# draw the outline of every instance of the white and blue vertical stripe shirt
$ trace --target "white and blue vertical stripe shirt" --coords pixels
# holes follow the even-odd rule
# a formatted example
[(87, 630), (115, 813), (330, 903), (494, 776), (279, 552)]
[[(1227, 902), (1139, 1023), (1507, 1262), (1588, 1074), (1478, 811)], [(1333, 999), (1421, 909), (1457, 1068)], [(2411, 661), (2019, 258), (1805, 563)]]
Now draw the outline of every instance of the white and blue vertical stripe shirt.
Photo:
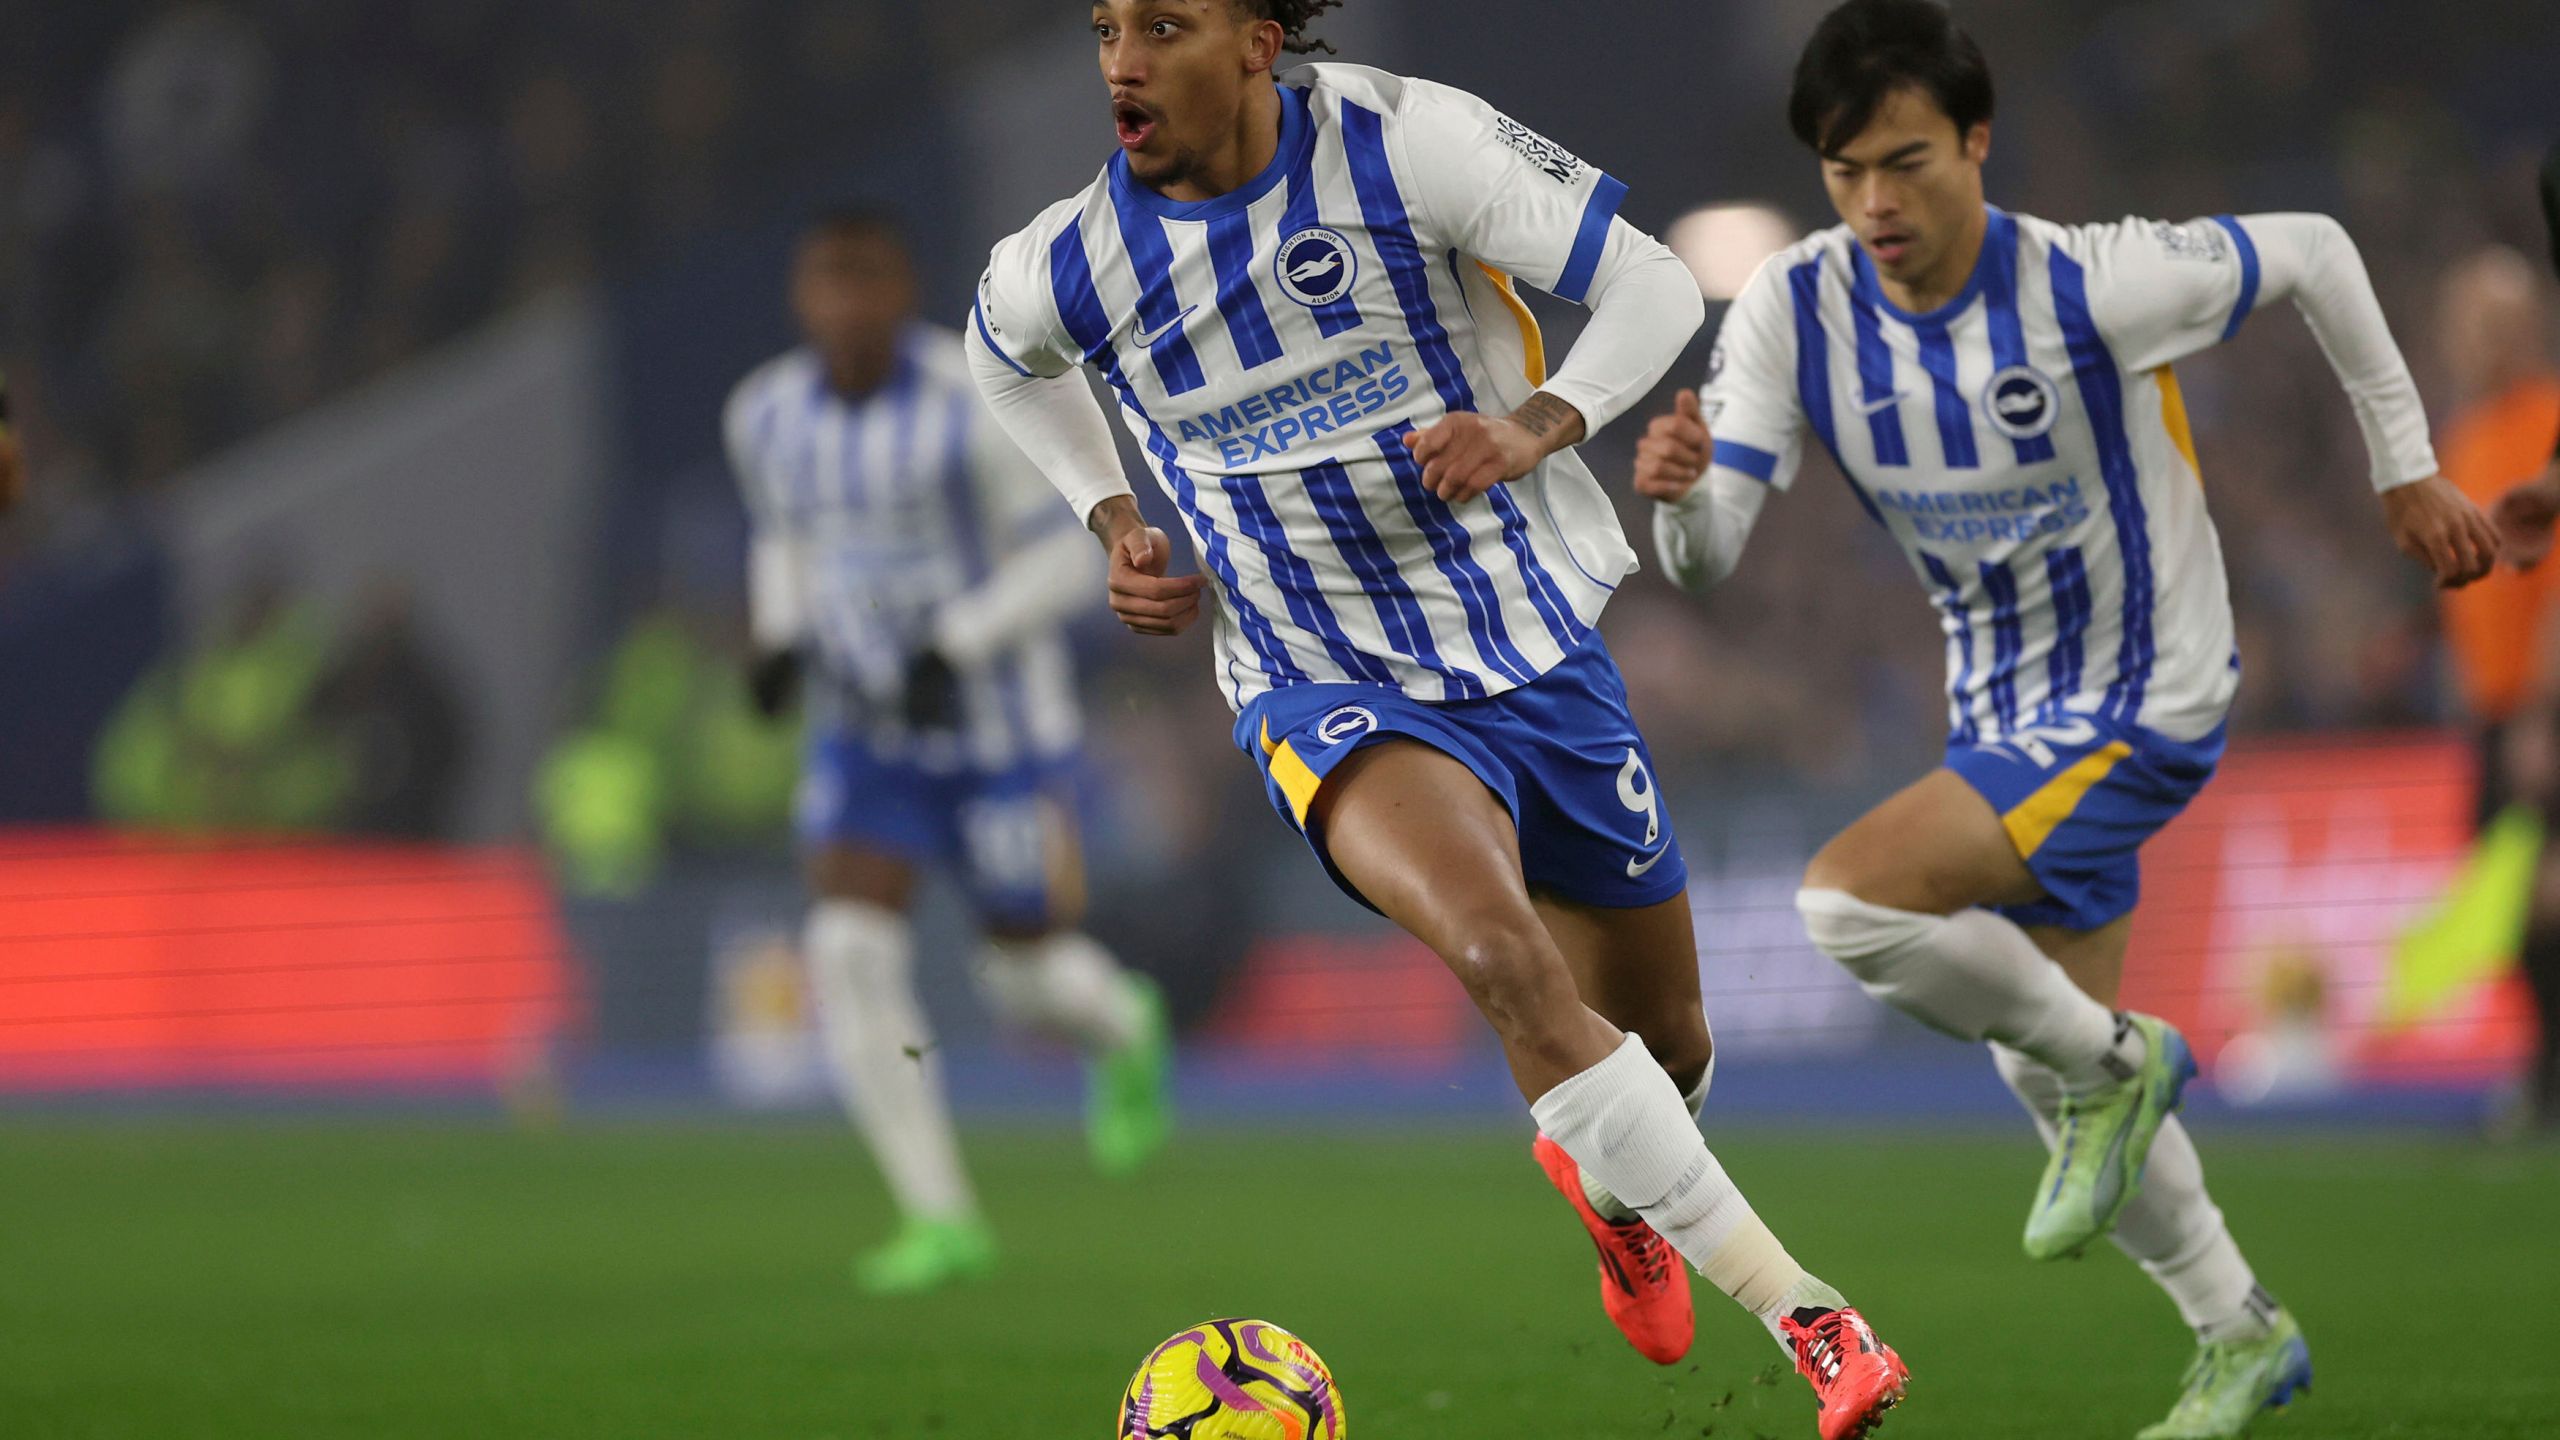
[(1355, 66), (1322, 64), (1281, 75), (1282, 133), (1273, 163), (1244, 188), (1202, 203), (1177, 203), (1135, 181), (1119, 156), (1092, 185), (998, 246), (971, 320), (986, 348), (1024, 376), (1055, 376), (1090, 365), (1113, 386), (1126, 423), (1185, 522), (1217, 598), (1217, 666), (1235, 707), (1274, 687), (1315, 682), (1377, 683), (1430, 702), (1494, 695), (1536, 679), (1581, 644), (1634, 558), (1600, 485), (1569, 451), (1482, 498), (1452, 507), (1427, 492), (1402, 439), (1453, 411), (1510, 412), (1546, 381), (1543, 340), (1512, 282), (1583, 302), (1599, 269), (1624, 186), (1465, 92)]
[(2179, 225), (2143, 220), (2072, 228), (1992, 210), (1981, 260), (1962, 293), (1929, 314), (1908, 314), (1886, 299), (1870, 261), (1845, 227), (1820, 232), (1770, 260), (1737, 300), (1718, 339), (1705, 398), (1716, 466), (1782, 489), (1793, 480), (1808, 433), (1832, 453), (1870, 516), (1899, 542), (1939, 611), (1946, 640), (1950, 728), (1955, 743), (1981, 743), (2098, 714), (2183, 739), (2198, 739), (2223, 722), (2237, 686), (2238, 662), (2225, 572), (2171, 363), (2234, 336), (2258, 301), (2260, 260), (2247, 226), (2231, 216)]
[(1077, 745), (1081, 725), (1067, 644), (1055, 626), (1038, 627), (981, 662), (959, 666), (963, 720), (956, 737), (912, 735), (901, 718), (909, 665), (931, 643), (943, 609), (984, 591), (1022, 548), (1073, 524), (1040, 472), (1005, 436), (976, 391), (958, 333), (918, 324), (904, 334), (892, 375), (868, 395), (838, 393), (814, 351), (797, 348), (757, 368), (735, 387), (723, 415), (726, 450), (758, 540), (783, 540), (793, 552), (799, 638), (819, 662), (812, 697), (816, 723), (860, 736), (880, 757), (933, 771), (996, 770), (1064, 755)]

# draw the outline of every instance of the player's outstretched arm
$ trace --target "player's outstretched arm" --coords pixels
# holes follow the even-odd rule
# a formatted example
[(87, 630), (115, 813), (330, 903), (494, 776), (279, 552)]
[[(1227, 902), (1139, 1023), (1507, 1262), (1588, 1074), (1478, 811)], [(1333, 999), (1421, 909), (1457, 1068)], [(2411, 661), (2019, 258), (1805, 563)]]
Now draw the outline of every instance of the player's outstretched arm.
[(2244, 224), (2272, 237), (2271, 288), (2289, 294), (2314, 332), (2353, 405), (2373, 458), (2373, 474), (2392, 539), (2401, 552), (2426, 565), (2443, 588), (2459, 588), (2482, 578), (2495, 566), (2496, 532), (2481, 509), (2440, 474), (2427, 435), (2423, 405), (2387, 325), (2359, 252), (2343, 227), (2327, 216), (2254, 216)]
[(2343, 227), (2325, 215), (2287, 214), (2245, 216), (2237, 222), (2260, 258), (2267, 296), (2291, 298), (2318, 340), (2352, 405), (2373, 459), (2372, 476), (2393, 542), (2401, 552), (2427, 566), (2440, 586), (2457, 589), (2486, 575), (2496, 562), (2497, 537), (2485, 513), (2438, 473), (2422, 401), (2385, 319), (2361, 255)]
[(1697, 391), (1682, 389), (1672, 411), (1654, 418), (1637, 448), (1634, 490), (1655, 502), (1653, 524), (1656, 555), (1670, 579), (1692, 594), (1704, 594), (1734, 571), (1769, 491), (1767, 485), (1749, 476), (1714, 468), (1714, 445)]
[(2356, 245), (2336, 219), (2320, 214), (2255, 214), (2175, 225), (2135, 221), (2088, 231), (2106, 282), (2096, 304), (2120, 363), (2137, 374), (2232, 338), (2259, 304), (2289, 299), (2307, 321), (2353, 407), (2372, 459), (2372, 477), (2395, 546), (2429, 568), (2440, 587), (2457, 588), (2480, 578), (2496, 563), (2497, 537), (2486, 515), (2439, 474), (2422, 400), (2390, 330)]

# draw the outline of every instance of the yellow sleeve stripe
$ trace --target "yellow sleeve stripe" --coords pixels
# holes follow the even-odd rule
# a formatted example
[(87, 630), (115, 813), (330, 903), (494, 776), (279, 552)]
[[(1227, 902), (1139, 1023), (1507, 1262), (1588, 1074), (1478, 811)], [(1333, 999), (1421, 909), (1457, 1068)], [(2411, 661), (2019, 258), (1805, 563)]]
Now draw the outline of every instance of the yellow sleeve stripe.
[(1478, 260), (1476, 265), (1494, 285), (1500, 297), (1520, 327), (1526, 354), (1524, 372), (1532, 387), (1543, 386), (1548, 377), (1547, 361), (1542, 331), (1532, 312), (1516, 293), (1511, 277)]
[(2004, 815), (2001, 820), (2020, 858), (2031, 858), (2046, 842), (2053, 831), (2073, 814), (2089, 790), (2102, 781), (2132, 752), (2127, 742), (2116, 741), (2078, 761)]
[(2153, 372), (2161, 393), (2164, 421), (2169, 434), (2201, 485), (2202, 481), (2201, 467), (2189, 417), (2181, 386), (2172, 368), (2164, 365)]

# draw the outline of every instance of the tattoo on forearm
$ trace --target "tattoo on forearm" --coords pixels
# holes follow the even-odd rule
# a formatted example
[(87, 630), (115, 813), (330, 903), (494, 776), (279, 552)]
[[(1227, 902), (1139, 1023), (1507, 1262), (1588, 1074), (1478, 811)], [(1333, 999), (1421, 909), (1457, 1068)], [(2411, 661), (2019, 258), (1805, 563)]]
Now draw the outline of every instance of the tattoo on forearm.
[(1585, 421), (1572, 405), (1542, 391), (1533, 395), (1508, 418), (1542, 440), (1553, 440), (1563, 444), (1572, 444), (1581, 437)]
[(1114, 496), (1095, 505), (1088, 513), (1085, 527), (1107, 546), (1111, 544), (1119, 522), (1137, 519), (1134, 500), (1126, 496)]

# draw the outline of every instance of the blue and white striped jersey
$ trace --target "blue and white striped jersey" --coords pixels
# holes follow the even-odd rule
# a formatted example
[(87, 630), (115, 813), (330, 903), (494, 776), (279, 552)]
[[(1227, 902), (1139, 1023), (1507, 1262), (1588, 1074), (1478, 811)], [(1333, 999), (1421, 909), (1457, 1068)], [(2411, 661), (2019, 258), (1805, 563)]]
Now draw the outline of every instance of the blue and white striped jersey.
[(870, 394), (848, 397), (834, 390), (816, 353), (799, 348), (758, 367), (733, 390), (724, 415), (725, 445), (759, 542), (782, 540), (791, 547), (794, 627), (817, 659), (822, 682), (811, 688), (817, 724), (859, 734), (879, 756), (937, 771), (998, 769), (1071, 751), (1081, 727), (1067, 647), (1054, 626), (1039, 627), (981, 662), (960, 665), (964, 720), (958, 739), (911, 735), (900, 716), (909, 664), (933, 639), (944, 609), (986, 589), (1023, 547), (1072, 524), (1043, 477), (987, 412), (968, 371), (959, 334), (918, 325), (907, 332), (893, 376)]
[(1462, 91), (1350, 65), (1321, 64), (1282, 75), (1283, 133), (1272, 165), (1242, 189), (1202, 203), (1177, 203), (1133, 180), (1120, 156), (1090, 186), (997, 247), (973, 317), (984, 345), (1024, 375), (1053, 376), (1090, 364), (1113, 385), (1127, 425), (1182, 515), (1217, 597), (1217, 664), (1235, 707), (1274, 687), (1311, 682), (1373, 682), (1430, 702), (1494, 695), (1537, 678), (1581, 644), (1634, 557), (1600, 485), (1569, 451), (1485, 497), (1452, 507), (1425, 491), (1402, 438), (1455, 410), (1508, 413), (1546, 381), (1544, 343), (1513, 281), (1582, 302), (1602, 261), (1624, 185)]
[(2072, 228), (1994, 210), (1977, 270), (1958, 297), (1929, 314), (1907, 314), (1885, 298), (1870, 262), (1845, 226), (1822, 232), (1771, 259), (1738, 298), (1717, 341), (1704, 400), (1717, 465), (1784, 489), (1795, 475), (1807, 431), (1833, 453), (1868, 513), (1900, 543), (1940, 612), (1947, 645), (1950, 724), (1957, 743), (1986, 742), (2095, 713), (2191, 740), (2221, 724), (2236, 689), (2239, 666), (2225, 572), (2172, 362), (2232, 337), (2252, 311), (2259, 287), (2259, 258), (2247, 228), (2231, 216), (2181, 225), (2141, 220)]

